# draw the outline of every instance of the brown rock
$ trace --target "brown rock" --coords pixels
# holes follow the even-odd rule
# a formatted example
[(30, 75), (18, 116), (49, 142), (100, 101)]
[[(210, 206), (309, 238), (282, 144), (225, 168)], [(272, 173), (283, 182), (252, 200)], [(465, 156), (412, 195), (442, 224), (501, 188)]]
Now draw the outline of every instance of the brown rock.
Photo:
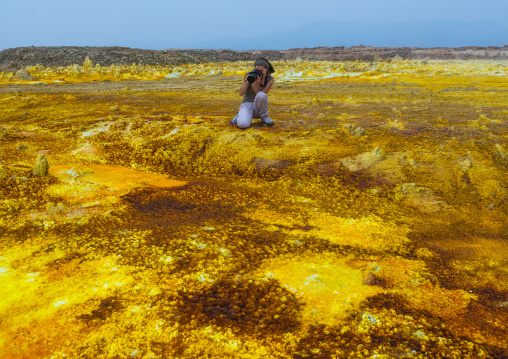
[(385, 287), (387, 284), (386, 280), (383, 279), (379, 277), (372, 273), (372, 272), (369, 271), (364, 273), (363, 280), (365, 285)]
[(9, 136), (9, 134), (7, 130), (3, 128), (0, 128), (0, 140), (3, 140)]
[(331, 162), (319, 164), (315, 166), (315, 172), (320, 175), (328, 177), (330, 177), (334, 176), (337, 171), (342, 167), (342, 163), (340, 160), (336, 160)]
[(39, 154), (43, 154), (46, 155), (50, 153), (50, 149), (38, 149), (40, 150), (36, 150), (35, 153)]
[(346, 124), (342, 126), (352, 135), (355, 137), (361, 137), (366, 134), (366, 132), (362, 127), (356, 126), (352, 124)]
[(253, 162), (256, 166), (257, 170), (261, 171), (272, 170), (281, 170), (289, 166), (289, 161), (282, 160), (268, 159), (257, 157), (258, 158), (254, 158)]
[(508, 151), (504, 149), (501, 145), (497, 144), (496, 143), (494, 150), (495, 155), (494, 158), (494, 162), (501, 165), (505, 164), (508, 160)]
[(416, 185), (415, 183), (405, 183), (395, 189), (395, 198), (412, 207), (416, 208), (422, 212), (431, 213), (445, 210), (449, 210), (453, 208), (436, 195), (431, 188)]
[(35, 80), (35, 78), (31, 76), (30, 72), (26, 69), (20, 69), (22, 70), (18, 70), (13, 77), (14, 79), (21, 80)]

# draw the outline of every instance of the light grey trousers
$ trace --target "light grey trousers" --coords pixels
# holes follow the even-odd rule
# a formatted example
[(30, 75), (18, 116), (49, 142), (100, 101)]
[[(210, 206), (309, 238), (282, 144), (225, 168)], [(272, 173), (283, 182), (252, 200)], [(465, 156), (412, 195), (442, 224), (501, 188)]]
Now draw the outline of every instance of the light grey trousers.
[(250, 102), (242, 103), (240, 107), (237, 122), (238, 128), (248, 128), (251, 124), (253, 118), (263, 118), (268, 117), (268, 98), (266, 93), (259, 91), (256, 95), (254, 102)]

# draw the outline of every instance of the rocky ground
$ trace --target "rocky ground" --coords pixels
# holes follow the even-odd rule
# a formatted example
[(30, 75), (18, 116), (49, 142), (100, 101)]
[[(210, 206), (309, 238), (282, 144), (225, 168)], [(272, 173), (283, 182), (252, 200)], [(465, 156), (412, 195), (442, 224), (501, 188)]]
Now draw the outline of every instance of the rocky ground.
[(404, 59), (441, 59), (445, 60), (454, 59), (508, 59), (508, 46), (500, 47), (485, 47), (433, 48), (389, 47), (383, 48), (362, 46), (348, 47), (325, 47), (292, 49), (279, 51), (275, 50), (234, 51), (229, 49), (213, 50), (184, 50), (180, 49), (152, 50), (135, 49), (124, 47), (84, 47), (62, 46), (60, 47), (23, 47), (7, 49), (0, 52), (0, 71), (9, 72), (14, 72), (19, 69), (40, 64), (47, 67), (64, 66), (83, 63), (86, 57), (90, 58), (94, 64), (98, 63), (102, 66), (117, 65), (129, 65), (133, 63), (149, 65), (179, 65), (189, 63), (220, 62), (229, 62), (243, 60), (251, 60), (259, 56), (275, 60), (290, 60), (298, 58), (322, 60), (349, 60), (372, 61), (380, 59), (389, 60), (397, 56)]
[[(131, 74), (146, 80), (153, 76), (151, 67), (97, 69), (86, 63), (68, 71), (30, 70), (36, 80), (8, 81), (0, 90), (0, 358), (285, 358), (506, 358), (508, 354), (508, 224), (508, 132), (507, 83), (504, 64), (457, 64), (393, 61), (376, 63), (377, 69), (362, 76), (279, 82), (270, 91), (270, 116), (276, 123), (270, 128), (256, 119), (247, 131), (229, 124), (242, 98), (237, 94), (242, 75), (204, 74), (179, 76), (144, 81), (120, 77)], [(307, 61), (304, 65), (318, 72), (317, 62)], [(55, 75), (59, 83), (41, 82)], [(286, 64), (300, 67), (301, 61)]]

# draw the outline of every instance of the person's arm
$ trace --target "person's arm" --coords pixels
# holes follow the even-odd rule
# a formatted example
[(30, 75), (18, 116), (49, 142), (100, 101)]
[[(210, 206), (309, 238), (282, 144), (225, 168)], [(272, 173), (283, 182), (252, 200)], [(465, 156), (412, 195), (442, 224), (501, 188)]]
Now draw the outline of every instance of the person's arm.
[(239, 93), (240, 96), (244, 96), (247, 91), (250, 84), (247, 80), (247, 76), (246, 74), (244, 81), (244, 82), (241, 87)]
[(261, 91), (265, 93), (266, 94), (269, 92), (272, 86), (274, 81), (273, 79), (268, 82), (266, 86), (262, 89), (261, 88), (260, 83), (261, 85), (261, 80), (262, 79), (258, 78), (259, 81), (255, 81), (252, 85), (253, 85), (253, 88), (256, 94)]
[(254, 91), (256, 94), (261, 91), (261, 83), (262, 79), (261, 77), (257, 77), (255, 81), (252, 83), (252, 87)]
[(270, 90), (274, 82), (274, 79), (272, 79), (272, 81), (271, 79), (263, 89), (262, 91), (267, 94)]

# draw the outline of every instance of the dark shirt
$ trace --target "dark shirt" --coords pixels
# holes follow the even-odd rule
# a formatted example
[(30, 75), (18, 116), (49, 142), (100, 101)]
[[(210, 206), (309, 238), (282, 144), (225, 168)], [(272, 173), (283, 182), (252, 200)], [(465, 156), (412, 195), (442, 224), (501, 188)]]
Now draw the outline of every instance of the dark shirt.
[[(249, 86), (245, 94), (244, 95), (242, 103), (250, 102), (254, 102), (254, 101), (256, 94), (251, 84), (249, 84)], [(261, 91), (268, 83), (268, 82), (274, 79), (271, 75), (267, 73), (264, 84), (260, 87)]]

